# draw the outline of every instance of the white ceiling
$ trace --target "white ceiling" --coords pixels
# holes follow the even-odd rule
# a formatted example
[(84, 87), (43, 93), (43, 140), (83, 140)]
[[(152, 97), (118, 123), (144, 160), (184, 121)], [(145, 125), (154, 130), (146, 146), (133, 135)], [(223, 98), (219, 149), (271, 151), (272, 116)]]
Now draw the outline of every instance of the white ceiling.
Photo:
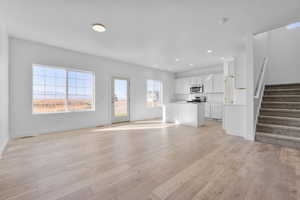
[[(155, 67), (163, 70), (184, 71), (193, 68), (216, 64), (221, 62), (220, 57), (232, 56), (243, 49), (243, 44), (242, 40), (246, 33), (257, 33), (300, 20), (300, 0), (294, 0), (160, 0), (26, 0), (0, 0), (0, 18), (8, 25), (8, 29), (11, 35), (17, 37), (41, 42), (65, 48), (115, 59), (150, 67)], [(104, 23), (107, 27), (107, 32), (101, 33), (93, 32), (90, 26), (94, 23)], [(229, 17), (229, 21), (223, 25), (218, 22), (223, 17)], [(207, 53), (208, 49), (214, 50), (212, 54)], [(176, 62), (177, 57), (180, 61)]]

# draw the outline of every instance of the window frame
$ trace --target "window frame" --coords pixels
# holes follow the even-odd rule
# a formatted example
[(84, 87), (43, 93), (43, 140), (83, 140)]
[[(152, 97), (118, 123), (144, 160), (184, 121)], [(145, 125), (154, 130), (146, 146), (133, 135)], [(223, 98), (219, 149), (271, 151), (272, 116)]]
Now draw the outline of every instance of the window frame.
[[(96, 108), (95, 103), (96, 105), (95, 98), (96, 94), (95, 87), (95, 73), (94, 71), (90, 71), (78, 69), (70, 68), (71, 67), (53, 66), (41, 64), (32, 64), (31, 83), (32, 87), (31, 94), (31, 107), (32, 115), (39, 115), (56, 114), (71, 113), (90, 112), (95, 112)], [(33, 101), (34, 99), (33, 94), (34, 86), (33, 81), (34, 83), (34, 67), (43, 67), (48, 68), (65, 70), (66, 72), (66, 88), (65, 93), (66, 91), (65, 104), (66, 109), (65, 111), (51, 112), (34, 112), (34, 105)], [(92, 74), (92, 103), (93, 101), (92, 107), (91, 109), (79, 110), (69, 110), (68, 107), (68, 103), (69, 95), (68, 93), (69, 89), (68, 72), (77, 72), (88, 73)]]
[[(147, 79), (146, 82), (146, 107), (149, 108), (158, 108), (163, 106), (163, 82), (162, 80), (152, 79)], [(160, 84), (160, 91), (159, 93), (160, 101), (159, 105), (149, 105), (148, 98), (148, 81), (155, 81), (153, 82), (158, 81)]]

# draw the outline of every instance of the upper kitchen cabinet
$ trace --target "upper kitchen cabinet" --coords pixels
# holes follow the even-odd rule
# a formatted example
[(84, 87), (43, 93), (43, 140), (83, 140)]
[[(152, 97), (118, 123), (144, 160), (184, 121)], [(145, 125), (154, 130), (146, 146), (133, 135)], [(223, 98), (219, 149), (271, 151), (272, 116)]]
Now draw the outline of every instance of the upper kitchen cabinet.
[(224, 92), (224, 78), (223, 74), (214, 74), (213, 77), (213, 92)]
[(220, 93), (224, 92), (224, 79), (223, 74), (212, 74), (207, 77), (204, 82), (204, 89), (205, 93)]
[(176, 88), (175, 90), (176, 94), (189, 94), (190, 92), (190, 87), (193, 85), (198, 85), (202, 84), (202, 80), (201, 77), (188, 77), (186, 78), (180, 78), (176, 79), (175, 84), (176, 84), (175, 88)]
[(202, 85), (202, 78), (200, 77), (193, 77), (192, 80), (192, 85)]
[(176, 79), (175, 83), (176, 85), (176, 94), (189, 94), (190, 92), (190, 87), (194, 85), (204, 85), (204, 89), (205, 93), (220, 93), (224, 92), (224, 78), (223, 74), (219, 73), (221, 74), (213, 74), (205, 76), (180, 78)]
[(204, 91), (205, 93), (209, 93), (213, 92), (213, 75), (209, 75), (209, 76), (205, 78), (204, 83)]

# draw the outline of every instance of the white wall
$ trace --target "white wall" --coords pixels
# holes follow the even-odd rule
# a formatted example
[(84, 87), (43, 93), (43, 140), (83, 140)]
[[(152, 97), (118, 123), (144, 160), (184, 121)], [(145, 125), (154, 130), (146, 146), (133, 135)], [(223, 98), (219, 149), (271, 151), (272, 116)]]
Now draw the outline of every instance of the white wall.
[(253, 74), (254, 80), (253, 85), (254, 83), (254, 89), (256, 89), (256, 88), (261, 70), (262, 70), (262, 66), (263, 60), (265, 57), (269, 57), (269, 52), (270, 36), (268, 32), (264, 32), (266, 33), (261, 33), (254, 36), (253, 41), (254, 42), (253, 45), (254, 50), (253, 54), (254, 58), (254, 69)]
[[(162, 80), (164, 96), (163, 97), (164, 103), (169, 102), (174, 92), (174, 75), (171, 73), (148, 68), (100, 57), (80, 53), (19, 39), (11, 38), (10, 41), (11, 83), (11, 119), (12, 137), (18, 137), (28, 135), (81, 128), (86, 127), (93, 127), (99, 125), (110, 124), (110, 113), (111, 95), (110, 84), (112, 76), (118, 76), (130, 78), (130, 84), (131, 88), (130, 97), (131, 99), (130, 104), (131, 120), (138, 120), (161, 117), (162, 113), (161, 108), (146, 108), (146, 79)], [(92, 71), (95, 71), (96, 81), (96, 112), (89, 112), (54, 114), (32, 115), (32, 109), (31, 105), (32, 97), (32, 64), (43, 64), (53, 66), (61, 66)]]
[(296, 83), (300, 83), (300, 60), (299, 56), (300, 48), (300, 28), (288, 30), (284, 27), (279, 29), (276, 29), (270, 32), (270, 41), (269, 52), (270, 56), (269, 69), (267, 75), (267, 84), (273, 84)]
[(2, 153), (9, 138), (9, 80), (8, 59), (8, 37), (5, 26), (0, 26), (0, 95), (1, 93), (0, 102), (0, 158), (2, 154)]

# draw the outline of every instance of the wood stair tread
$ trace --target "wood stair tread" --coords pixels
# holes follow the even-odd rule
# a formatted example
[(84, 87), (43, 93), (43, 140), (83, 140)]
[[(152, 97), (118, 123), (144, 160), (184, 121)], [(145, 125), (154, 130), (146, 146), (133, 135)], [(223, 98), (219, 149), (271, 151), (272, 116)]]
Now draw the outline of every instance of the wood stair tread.
[(300, 127), (290, 126), (281, 125), (266, 123), (257, 123), (258, 126), (265, 126), (269, 127), (278, 128), (284, 129), (291, 130), (299, 131), (300, 133)]
[(282, 97), (286, 98), (291, 97), (300, 97), (300, 95), (265, 95), (262, 97)]
[(299, 110), (295, 109), (287, 109), (273, 108), (262, 108), (259, 110), (264, 111), (268, 111), (283, 112), (295, 112), (300, 113), (300, 110), (298, 109)]
[(266, 84), (267, 87), (269, 87), (276, 86), (274, 87), (279, 86), (289, 86), (300, 85), (300, 83), (281, 83), (277, 84)]
[(279, 84), (265, 85), (266, 88), (279, 88), (277, 89), (281, 88), (279, 89), (286, 88), (296, 88), (294, 87), (298, 88), (299, 87), (300, 89), (300, 83), (292, 83), (290, 84)]
[(292, 120), (299, 121), (300, 123), (300, 118), (289, 117), (285, 117), (273, 116), (266, 116), (260, 115), (259, 118), (268, 118), (277, 119), (288, 120)]
[(272, 104), (287, 104), (294, 105), (295, 104), (300, 105), (300, 102), (286, 102), (272, 101), (264, 101), (261, 103), (265, 104), (263, 103)]
[(275, 92), (280, 91), (300, 91), (300, 87), (298, 88), (267, 88), (264, 90), (270, 92), (273, 91), (277, 91)]
[(260, 132), (256, 132), (257, 135), (260, 136), (272, 138), (277, 139), (285, 140), (289, 141), (298, 142), (300, 143), (300, 137), (296, 137), (283, 135), (274, 134), (270, 133)]

